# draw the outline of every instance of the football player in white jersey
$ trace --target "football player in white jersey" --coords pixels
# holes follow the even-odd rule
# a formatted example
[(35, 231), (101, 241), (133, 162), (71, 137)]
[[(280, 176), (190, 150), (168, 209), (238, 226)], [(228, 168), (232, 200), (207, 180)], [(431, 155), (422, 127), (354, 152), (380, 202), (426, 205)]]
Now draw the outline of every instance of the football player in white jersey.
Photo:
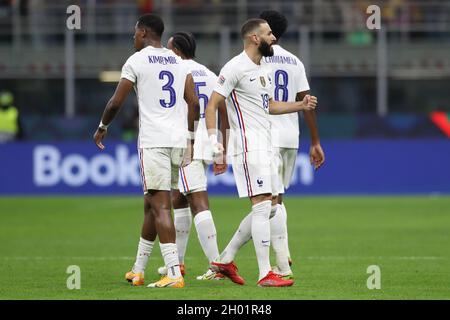
[[(270, 116), (272, 128), (272, 142), (274, 149), (274, 158), (277, 163), (279, 176), (280, 187), (277, 201), (279, 208), (276, 215), (271, 219), (271, 243), (276, 256), (277, 265), (273, 271), (285, 278), (292, 278), (293, 276), (290, 266), (291, 262), (288, 244), (287, 221), (287, 215), (282, 196), (289, 187), (295, 167), (299, 144), (299, 121), (297, 113), (282, 115), (274, 115)], [(284, 15), (274, 10), (267, 10), (260, 13), (260, 18), (267, 21), (277, 39), (273, 47), (274, 55), (270, 57), (264, 57), (263, 62), (271, 66), (272, 70), (271, 74), (274, 85), (274, 99), (278, 101), (300, 101), (310, 93), (309, 86), (303, 63), (294, 55), (280, 46), (279, 41), (288, 27), (288, 22)], [(321, 146), (314, 110), (304, 110), (303, 114), (311, 136), (310, 161), (316, 170), (321, 167), (325, 160), (325, 156)]]
[[(169, 39), (167, 47), (186, 62), (191, 70), (200, 104), (200, 117), (195, 136), (193, 161), (188, 166), (180, 167), (178, 189), (172, 190), (172, 202), (174, 210), (174, 221), (176, 233), (176, 242), (178, 250), (180, 265), (183, 276), (185, 271), (184, 258), (189, 237), (193, 217), (199, 240), (204, 253), (210, 263), (219, 258), (216, 229), (209, 206), (207, 188), (206, 170), (213, 160), (204, 117), (206, 105), (217, 81), (217, 76), (205, 66), (195, 61), (196, 41), (192, 34), (184, 32), (177, 32)], [(228, 126), (225, 104), (221, 104), (219, 112), (222, 134), (226, 134)], [(208, 269), (206, 273), (196, 278), (199, 280), (225, 279), (223, 275)], [(225, 163), (213, 166), (215, 174), (223, 173), (227, 168)], [(157, 270), (162, 276), (168, 272), (164, 266)]]
[[(134, 87), (138, 99), (139, 111), (139, 128), (138, 147), (144, 195), (144, 220), (135, 263), (131, 271), (125, 275), (126, 280), (135, 285), (144, 285), (144, 272), (156, 238), (159, 235), (160, 248), (168, 274), (156, 282), (148, 286), (156, 288), (167, 287), (184, 288), (184, 280), (181, 274), (175, 240), (175, 231), (171, 213), (170, 190), (178, 186), (178, 172), (187, 143), (188, 129), (193, 132), (195, 119), (198, 119), (199, 105), (192, 76), (187, 65), (171, 51), (161, 46), (161, 37), (164, 30), (164, 24), (161, 18), (154, 14), (148, 14), (139, 18), (135, 26), (134, 45), (137, 52), (130, 57), (123, 66), (120, 80), (114, 94), (106, 106), (99, 127), (94, 135), (94, 141), (100, 149), (104, 149), (102, 142), (107, 132), (107, 128), (119, 110), (130, 91)], [(188, 109), (186, 113), (186, 102)]]
[[(272, 150), (269, 114), (282, 114), (314, 109), (317, 103), (317, 98), (307, 94), (302, 101), (294, 102), (279, 102), (272, 99), (273, 91), (270, 66), (261, 63), (262, 58), (274, 55), (272, 46), (276, 39), (266, 21), (261, 19), (250, 19), (242, 26), (241, 35), (244, 42), (244, 51), (226, 64), (222, 69), (216, 86), (206, 109), (206, 123), (214, 153), (219, 154), (224, 150), (221, 143), (217, 141), (216, 130), (216, 111), (220, 102), (226, 100), (228, 117), (231, 131), (228, 143), (228, 154), (232, 159), (232, 165), (238, 191), (240, 197), (248, 197), (252, 204), (252, 211), (242, 220), (241, 225), (235, 235), (241, 233), (242, 224), (249, 225), (257, 257), (259, 270), (258, 285), (270, 287), (292, 286), (293, 280), (284, 280), (271, 271), (269, 256), (270, 242), (270, 229), (269, 216), (277, 211), (277, 206), (272, 206), (272, 196), (278, 194), (278, 178), (277, 169), (272, 159)], [(220, 272), (238, 284), (244, 284), (244, 279), (238, 275), (236, 266), (233, 261), (238, 249), (230, 243), (220, 255), (220, 261), (212, 263), (214, 270)]]

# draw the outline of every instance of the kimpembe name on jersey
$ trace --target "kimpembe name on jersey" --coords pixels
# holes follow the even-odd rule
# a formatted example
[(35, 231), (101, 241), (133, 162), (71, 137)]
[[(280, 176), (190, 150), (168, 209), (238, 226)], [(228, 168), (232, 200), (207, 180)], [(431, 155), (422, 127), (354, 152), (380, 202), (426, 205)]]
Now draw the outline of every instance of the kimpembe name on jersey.
[(154, 56), (148, 56), (149, 63), (156, 63), (164, 65), (171, 64), (178, 64), (176, 57), (158, 56), (152, 55)]

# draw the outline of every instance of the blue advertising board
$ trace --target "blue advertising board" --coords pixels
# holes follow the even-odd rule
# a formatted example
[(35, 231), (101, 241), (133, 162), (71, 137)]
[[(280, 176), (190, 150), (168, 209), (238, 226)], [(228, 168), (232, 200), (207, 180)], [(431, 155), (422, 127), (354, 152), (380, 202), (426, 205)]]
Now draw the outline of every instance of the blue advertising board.
[[(320, 170), (314, 171), (309, 162), (308, 146), (301, 145), (291, 186), (287, 192), (292, 195), (351, 194), (450, 194), (450, 140), (356, 140), (346, 141), (339, 140), (321, 142), (326, 154), (326, 163)], [(16, 143), (0, 144), (0, 195), (31, 195), (52, 194), (67, 195), (90, 194), (142, 194), (141, 178), (137, 153), (135, 144), (116, 143), (109, 141), (105, 150), (100, 152), (92, 142), (39, 143)], [(233, 174), (230, 168), (227, 173), (217, 176), (208, 171), (208, 185), (210, 194), (237, 195)]]

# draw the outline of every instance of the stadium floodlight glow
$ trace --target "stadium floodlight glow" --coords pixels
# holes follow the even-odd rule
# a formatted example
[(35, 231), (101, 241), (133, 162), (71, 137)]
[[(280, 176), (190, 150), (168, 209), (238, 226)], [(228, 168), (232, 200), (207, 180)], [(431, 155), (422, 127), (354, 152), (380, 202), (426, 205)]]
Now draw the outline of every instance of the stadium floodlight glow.
[(99, 75), (99, 80), (102, 82), (117, 82), (120, 80), (121, 72), (119, 71), (101, 71)]

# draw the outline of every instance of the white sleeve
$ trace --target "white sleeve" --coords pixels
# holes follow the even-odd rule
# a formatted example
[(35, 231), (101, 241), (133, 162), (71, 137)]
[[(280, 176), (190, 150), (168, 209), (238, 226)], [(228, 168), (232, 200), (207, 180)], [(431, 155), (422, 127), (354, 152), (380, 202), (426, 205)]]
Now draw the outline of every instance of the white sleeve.
[(125, 63), (122, 68), (121, 74), (121, 78), (124, 78), (131, 81), (131, 82), (136, 83), (137, 76), (132, 66), (131, 57), (125, 62)]
[(209, 96), (210, 95), (214, 89), (218, 81), (218, 78), (216, 74), (210, 71), (208, 73), (207, 81), (206, 79), (208, 90), (207, 88)]
[(184, 71), (183, 72), (186, 77), (190, 74), (192, 73), (192, 69), (191, 65), (186, 61), (188, 60), (183, 60), (180, 58), (179, 60), (181, 65), (184, 67)]
[(236, 70), (234, 70), (227, 65), (225, 65), (222, 69), (218, 78), (215, 86), (214, 91), (220, 94), (226, 98), (230, 95), (231, 92), (235, 87), (238, 81), (238, 76)]
[(298, 69), (299, 74), (297, 86), (297, 93), (310, 90), (309, 84), (307, 79), (305, 69), (303, 63), (299, 60), (297, 60), (299, 64), (298, 65), (299, 71)]

